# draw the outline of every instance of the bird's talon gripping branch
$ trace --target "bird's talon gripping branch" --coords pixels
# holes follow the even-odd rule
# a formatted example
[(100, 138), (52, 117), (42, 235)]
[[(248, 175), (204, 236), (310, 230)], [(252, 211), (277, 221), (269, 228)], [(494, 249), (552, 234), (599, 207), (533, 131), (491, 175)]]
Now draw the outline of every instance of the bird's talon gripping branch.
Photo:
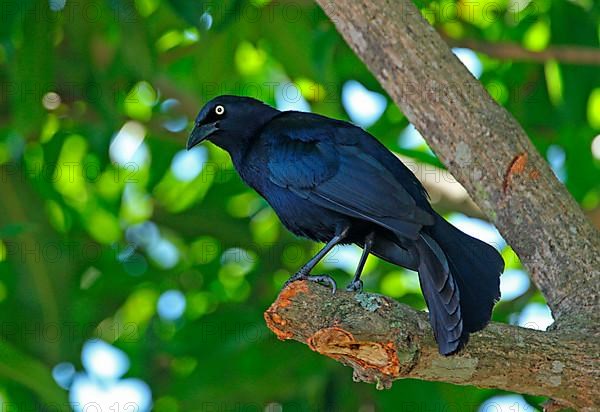
[(337, 289), (337, 284), (335, 280), (331, 276), (327, 275), (307, 275), (303, 273), (299, 272), (294, 275), (287, 280), (284, 284), (283, 289), (284, 289), (290, 284), (296, 281), (303, 280), (319, 283), (326, 285), (331, 287), (333, 293), (335, 293)]
[(324, 284), (330, 286), (332, 290), (332, 294), (335, 294), (337, 287), (336, 281), (330, 276), (328, 275), (310, 275), (307, 280), (313, 281)]
[(363, 284), (362, 280), (358, 279), (360, 280), (354, 280), (350, 283), (347, 285), (346, 290), (352, 292), (358, 292), (358, 293), (362, 292), (363, 288)]

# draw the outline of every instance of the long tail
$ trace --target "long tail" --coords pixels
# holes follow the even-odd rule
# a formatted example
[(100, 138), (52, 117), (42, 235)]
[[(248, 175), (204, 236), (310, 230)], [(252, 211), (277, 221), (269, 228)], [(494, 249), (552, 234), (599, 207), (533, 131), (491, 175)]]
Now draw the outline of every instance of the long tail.
[(450, 355), (461, 349), (468, 342), (469, 333), (482, 329), (490, 320), (493, 307), (500, 297), (499, 278), (504, 268), (504, 262), (500, 254), (491, 246), (460, 231), (437, 214), (435, 225), (424, 230), (415, 244), (419, 255), (418, 273), (423, 293), (429, 309), (431, 325), (441, 354)]

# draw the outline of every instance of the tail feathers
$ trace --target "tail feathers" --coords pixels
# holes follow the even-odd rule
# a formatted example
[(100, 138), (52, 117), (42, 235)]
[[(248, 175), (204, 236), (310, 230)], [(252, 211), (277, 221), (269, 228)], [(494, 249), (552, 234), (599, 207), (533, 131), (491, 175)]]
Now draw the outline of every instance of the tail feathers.
[(444, 252), (450, 271), (453, 275), (460, 292), (460, 305), (462, 310), (464, 327), (469, 332), (474, 332), (483, 329), (490, 320), (494, 305), (500, 298), (500, 276), (504, 269), (504, 262), (501, 256), (495, 248), (484, 242), (468, 235), (453, 226), (438, 215), (435, 224), (430, 231), (431, 236)]
[(420, 240), (416, 243), (420, 258), (418, 271), (421, 287), (429, 310), (430, 320), (439, 349), (440, 353), (447, 355), (453, 354), (462, 348), (468, 339), (468, 332), (464, 329), (462, 312), (460, 304), (460, 290), (450, 270), (443, 252), (434, 240), (426, 234), (421, 234)]
[(504, 268), (504, 263), (499, 253), (491, 246), (462, 232), (437, 215), (434, 227), (428, 228), (427, 233), (421, 233), (420, 238), (416, 243), (419, 256), (419, 277), (424, 296), (429, 309), (431, 323), (440, 352), (446, 356), (458, 351), (467, 343), (469, 334), (483, 328), (490, 320), (493, 307), (500, 297), (499, 278)]

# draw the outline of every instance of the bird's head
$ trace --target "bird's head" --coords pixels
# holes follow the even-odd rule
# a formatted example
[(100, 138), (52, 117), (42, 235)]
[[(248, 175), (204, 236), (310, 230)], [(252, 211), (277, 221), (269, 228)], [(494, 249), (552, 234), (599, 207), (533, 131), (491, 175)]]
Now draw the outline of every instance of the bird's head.
[(200, 111), (195, 121), (194, 127), (187, 141), (187, 149), (190, 149), (203, 141), (208, 140), (231, 153), (237, 148), (243, 147), (246, 142), (265, 124), (276, 115), (279, 111), (253, 98), (227, 95), (223, 95), (210, 100)]

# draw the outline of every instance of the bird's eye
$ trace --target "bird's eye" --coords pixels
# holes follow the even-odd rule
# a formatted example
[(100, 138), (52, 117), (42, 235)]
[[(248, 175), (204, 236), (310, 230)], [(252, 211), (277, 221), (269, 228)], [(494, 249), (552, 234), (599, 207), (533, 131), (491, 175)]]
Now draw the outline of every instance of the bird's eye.
[(215, 108), (215, 113), (218, 115), (223, 115), (225, 111), (225, 110), (224, 106), (220, 105), (217, 105)]

